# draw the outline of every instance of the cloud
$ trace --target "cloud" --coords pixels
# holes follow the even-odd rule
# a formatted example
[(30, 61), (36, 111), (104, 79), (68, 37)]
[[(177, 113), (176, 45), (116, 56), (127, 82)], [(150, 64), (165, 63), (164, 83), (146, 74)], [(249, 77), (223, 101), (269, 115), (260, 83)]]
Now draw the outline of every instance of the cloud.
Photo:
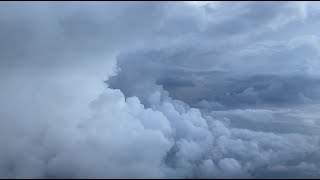
[(315, 19), (320, 15), (305, 2), (233, 2), (218, 2), (195, 5), (189, 3), (167, 2), (150, 3), (144, 2), (108, 2), (54, 3), (48, 2), (27, 4), (20, 2), (3, 2), (0, 11), (0, 48), (1, 89), (0, 94), (0, 132), (0, 177), (9, 178), (237, 178), (272, 178), (319, 177), (320, 160), (319, 113), (319, 75), (318, 71), (319, 45), (319, 35)]

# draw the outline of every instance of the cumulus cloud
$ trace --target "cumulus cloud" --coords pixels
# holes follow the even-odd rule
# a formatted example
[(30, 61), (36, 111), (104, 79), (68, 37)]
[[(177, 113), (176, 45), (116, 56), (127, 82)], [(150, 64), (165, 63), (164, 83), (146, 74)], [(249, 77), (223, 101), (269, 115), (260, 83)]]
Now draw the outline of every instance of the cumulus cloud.
[(1, 81), (0, 162), (0, 177), (7, 178), (231, 178), (296, 178), (319, 177), (320, 161), (319, 80), (319, 36), (317, 19), (320, 15), (312, 2), (208, 2), (201, 4), (181, 2), (98, 2), (60, 3), (46, 2), (40, 3), (2, 2), (0, 14), (0, 59)]

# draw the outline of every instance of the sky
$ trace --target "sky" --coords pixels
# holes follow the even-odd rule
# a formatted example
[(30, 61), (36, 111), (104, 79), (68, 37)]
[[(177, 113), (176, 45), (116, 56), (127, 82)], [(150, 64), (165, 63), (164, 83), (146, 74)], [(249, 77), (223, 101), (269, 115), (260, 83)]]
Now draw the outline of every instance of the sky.
[(320, 5), (316, 2), (244, 2), (197, 1), (187, 2), (42, 2), (0, 2), (0, 178), (320, 178), (320, 60)]

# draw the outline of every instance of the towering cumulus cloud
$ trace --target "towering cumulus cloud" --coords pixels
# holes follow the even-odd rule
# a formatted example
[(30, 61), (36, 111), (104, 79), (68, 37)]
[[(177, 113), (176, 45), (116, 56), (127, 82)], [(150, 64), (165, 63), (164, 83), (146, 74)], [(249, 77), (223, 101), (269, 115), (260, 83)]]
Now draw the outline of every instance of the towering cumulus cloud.
[(320, 34), (318, 30), (320, 26), (320, 5), (310, 2), (138, 2), (0, 2), (0, 84), (0, 178), (320, 178), (320, 75), (318, 70), (320, 66)]

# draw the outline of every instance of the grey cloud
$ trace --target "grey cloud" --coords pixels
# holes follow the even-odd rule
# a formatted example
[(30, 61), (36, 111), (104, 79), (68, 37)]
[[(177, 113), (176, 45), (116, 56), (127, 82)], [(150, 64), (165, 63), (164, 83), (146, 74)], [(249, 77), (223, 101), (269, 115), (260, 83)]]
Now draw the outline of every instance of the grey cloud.
[[(286, 39), (277, 39), (277, 34), (287, 27), (292, 29), (292, 23), (298, 25), (307, 17), (304, 5), (285, 3), (278, 7), (261, 5), (257, 3), (241, 3), (233, 5), (236, 13), (246, 12), (248, 16), (244, 15), (234, 21), (243, 19), (254, 24), (255, 20), (265, 27), (252, 30), (235, 31), (244, 38), (238, 44), (231, 40), (228, 31), (225, 36), (214, 33), (209, 39), (211, 25), (207, 31), (201, 31), (200, 39), (188, 44), (179, 44), (160, 49), (137, 51), (118, 57), (119, 74), (106, 81), (111, 88), (119, 88), (127, 97), (137, 96), (146, 107), (154, 108), (154, 101), (148, 101), (151, 92), (165, 89), (164, 95), (157, 96), (165, 102), (168, 96), (186, 102), (189, 106), (200, 108), (202, 116), (209, 116), (215, 119), (205, 118), (212, 136), (208, 136), (211, 142), (208, 149), (204, 147), (202, 152), (197, 149), (197, 145), (192, 142), (188, 143), (177, 143), (169, 153), (165, 161), (180, 175), (187, 177), (238, 177), (312, 177), (316, 176), (313, 170), (290, 174), (290, 169), (305, 161), (311, 161), (304, 156), (318, 157), (315, 153), (318, 148), (319, 129), (316, 110), (311, 110), (309, 105), (317, 106), (319, 99), (317, 95), (319, 91), (319, 75), (314, 69), (317, 65), (319, 54), (317, 34), (304, 34)], [(263, 8), (277, 12), (274, 16), (253, 16)], [(190, 154), (188, 160), (178, 151), (183, 149)], [(189, 148), (193, 148), (192, 152), (203, 154), (195, 160)], [(309, 162), (314, 169), (319, 168), (316, 162)], [(273, 169), (274, 164), (288, 168)], [(220, 21), (229, 25), (233, 25), (232, 21)], [(183, 132), (179, 137), (188, 138)], [(216, 30), (224, 27), (216, 25)], [(285, 18), (280, 25), (278, 20)], [(226, 42), (220, 44), (222, 37)], [(306, 143), (297, 145), (297, 141)], [(251, 38), (247, 33), (254, 33)], [(218, 45), (209, 42), (214, 40)], [(172, 78), (176, 81), (173, 85)], [(262, 37), (266, 34), (271, 35)]]
[(41, 3), (3, 2), (0, 13), (0, 53), (1, 106), (0, 137), (0, 177), (9, 178), (199, 178), (237, 178), (241, 177), (254, 178), (266, 177), (271, 178), (318, 177), (320, 153), (318, 106), (319, 80), (318, 66), (319, 50), (319, 36), (315, 19), (320, 15), (305, 2), (233, 2), (219, 2), (201, 6), (175, 2), (94, 2), (64, 3), (45, 2)]
[[(249, 105), (268, 106), (282, 106), (294, 103), (303, 103), (318, 102), (319, 98), (316, 92), (319, 92), (319, 79), (317, 75), (310, 74), (307, 68), (307, 72), (299, 73), (300, 69), (294, 70), (294, 68), (300, 68), (304, 65), (294, 65), (294, 63), (285, 65), (288, 69), (277, 71), (276, 69), (278, 62), (266, 64), (260, 70), (257, 66), (259, 66), (259, 62), (255, 62), (256, 69), (236, 69), (236, 67), (230, 68), (224, 72), (213, 72), (205, 74), (202, 72), (187, 70), (181, 70), (174, 67), (167, 67), (165, 62), (161, 65), (162, 59), (154, 59), (154, 62), (141, 62), (142, 60), (149, 61), (152, 57), (145, 55), (133, 56), (129, 59), (138, 59), (132, 63), (140, 61), (140, 64), (144, 64), (144, 66), (134, 65), (124, 66), (120, 65), (120, 68), (128, 75), (119, 75), (110, 79), (109, 82), (112, 87), (123, 89), (126, 94), (130, 96), (134, 95), (134, 88), (140, 88), (134, 85), (129, 89), (121, 87), (133, 83), (141, 83), (147, 81), (151, 83), (155, 82), (168, 90), (173, 97), (190, 102), (195, 103), (205, 99), (216, 102), (228, 107), (244, 107)], [(132, 68), (138, 66), (134, 71), (130, 72), (127, 68)], [(153, 75), (146, 78), (143, 76), (147, 73)], [(282, 55), (278, 57), (278, 61), (282, 61)], [(174, 61), (177, 59), (169, 57), (170, 60)], [(268, 73), (268, 68), (273, 71)], [(270, 58), (275, 61), (277, 58)], [(305, 64), (303, 61), (298, 64)], [(113, 84), (115, 80), (118, 84)], [(291, 69), (287, 66), (293, 66)], [(317, 61), (314, 57), (313, 61)], [(243, 68), (248, 68), (249, 65)], [(310, 55), (310, 53), (305, 54)]]

